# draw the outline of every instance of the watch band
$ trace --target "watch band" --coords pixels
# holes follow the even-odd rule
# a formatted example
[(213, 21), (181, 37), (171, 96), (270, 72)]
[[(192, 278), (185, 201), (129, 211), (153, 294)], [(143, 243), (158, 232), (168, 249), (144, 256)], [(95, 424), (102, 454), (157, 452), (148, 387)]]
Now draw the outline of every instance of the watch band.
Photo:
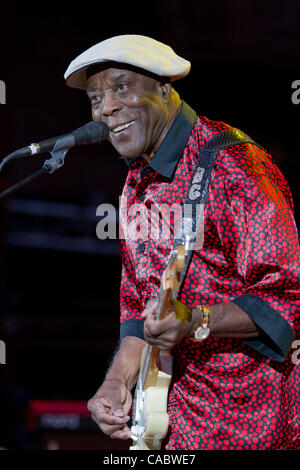
[(195, 328), (193, 334), (193, 339), (196, 341), (201, 341), (208, 337), (210, 333), (210, 330), (208, 326), (209, 322), (210, 311), (209, 308), (198, 304), (197, 308), (200, 308), (201, 312), (201, 318), (200, 325), (198, 324)]

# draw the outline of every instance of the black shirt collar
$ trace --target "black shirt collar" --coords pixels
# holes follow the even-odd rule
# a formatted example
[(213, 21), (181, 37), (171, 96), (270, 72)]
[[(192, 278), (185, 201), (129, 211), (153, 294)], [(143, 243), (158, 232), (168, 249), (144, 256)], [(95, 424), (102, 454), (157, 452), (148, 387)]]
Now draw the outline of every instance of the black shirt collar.
[[(159, 174), (168, 178), (171, 178), (184, 149), (187, 141), (195, 124), (197, 119), (197, 115), (193, 109), (186, 103), (182, 100), (182, 106), (180, 111), (154, 157), (148, 165), (143, 168), (142, 173), (147, 172), (151, 169), (155, 170)], [(126, 159), (129, 166), (137, 160), (131, 161)]]

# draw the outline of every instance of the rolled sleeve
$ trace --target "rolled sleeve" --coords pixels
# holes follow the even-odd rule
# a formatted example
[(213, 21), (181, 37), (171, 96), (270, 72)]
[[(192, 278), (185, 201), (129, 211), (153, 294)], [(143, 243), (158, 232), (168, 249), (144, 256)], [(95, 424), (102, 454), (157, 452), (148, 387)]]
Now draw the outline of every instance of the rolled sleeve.
[(144, 321), (139, 319), (129, 319), (121, 323), (120, 328), (120, 339), (122, 340), (124, 337), (129, 336), (134, 336), (139, 338), (144, 339)]
[(248, 294), (233, 299), (233, 303), (239, 306), (264, 333), (266, 336), (253, 339), (242, 340), (244, 343), (253, 348), (268, 358), (280, 361), (284, 361), (290, 350), (292, 342), (295, 338), (295, 334), (294, 330), (284, 318), (265, 301), (258, 296)]

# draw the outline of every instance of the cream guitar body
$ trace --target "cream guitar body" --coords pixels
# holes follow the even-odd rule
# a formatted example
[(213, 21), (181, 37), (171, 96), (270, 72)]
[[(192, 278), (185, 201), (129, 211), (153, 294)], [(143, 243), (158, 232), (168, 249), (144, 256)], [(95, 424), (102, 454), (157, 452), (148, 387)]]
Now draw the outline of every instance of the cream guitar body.
[[(172, 377), (172, 357), (169, 351), (162, 351), (147, 344), (143, 352), (138, 380), (136, 386), (134, 401), (132, 423), (131, 431), (135, 438), (129, 450), (159, 450), (163, 439), (166, 435), (168, 431), (169, 421), (169, 416), (167, 411), (169, 387)], [(191, 311), (184, 305), (175, 299), (174, 295), (177, 295), (180, 275), (183, 269), (186, 256), (186, 246), (178, 246), (172, 255), (168, 268), (164, 271), (158, 300), (156, 310), (156, 319), (163, 319), (167, 314), (171, 304), (175, 306), (176, 316), (180, 321), (189, 321), (191, 318)]]
[(167, 407), (169, 386), (171, 379), (171, 375), (159, 371), (155, 385), (141, 391), (141, 395), (139, 398), (139, 402), (141, 406), (138, 414), (139, 418), (139, 424), (132, 426), (132, 433), (138, 437), (137, 441), (129, 448), (132, 450), (159, 450), (161, 447), (161, 442), (167, 433), (169, 422), (169, 416), (167, 412)]

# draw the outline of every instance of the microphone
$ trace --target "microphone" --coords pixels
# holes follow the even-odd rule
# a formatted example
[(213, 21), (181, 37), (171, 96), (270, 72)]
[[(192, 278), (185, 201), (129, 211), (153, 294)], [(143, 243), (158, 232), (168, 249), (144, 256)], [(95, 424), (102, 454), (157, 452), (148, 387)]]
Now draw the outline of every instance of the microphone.
[[(46, 152), (52, 151), (59, 140), (62, 147), (68, 149), (76, 145), (82, 145), (100, 143), (107, 138), (109, 133), (109, 129), (107, 125), (103, 122), (99, 121), (92, 121), (82, 126), (70, 133), (44, 140), (38, 143), (34, 143), (17, 151), (17, 152), (22, 154), (22, 156), (28, 156)], [(65, 147), (64, 144), (63, 139), (65, 139)]]
[(33, 143), (30, 145), (15, 151), (4, 158), (0, 164), (0, 172), (6, 163), (15, 158), (24, 157), (46, 152), (50, 152), (55, 148), (59, 147), (60, 150), (64, 150), (66, 151), (76, 145), (100, 143), (108, 137), (109, 129), (105, 123), (101, 121), (90, 121), (90, 122), (70, 133), (44, 140), (38, 143)]

